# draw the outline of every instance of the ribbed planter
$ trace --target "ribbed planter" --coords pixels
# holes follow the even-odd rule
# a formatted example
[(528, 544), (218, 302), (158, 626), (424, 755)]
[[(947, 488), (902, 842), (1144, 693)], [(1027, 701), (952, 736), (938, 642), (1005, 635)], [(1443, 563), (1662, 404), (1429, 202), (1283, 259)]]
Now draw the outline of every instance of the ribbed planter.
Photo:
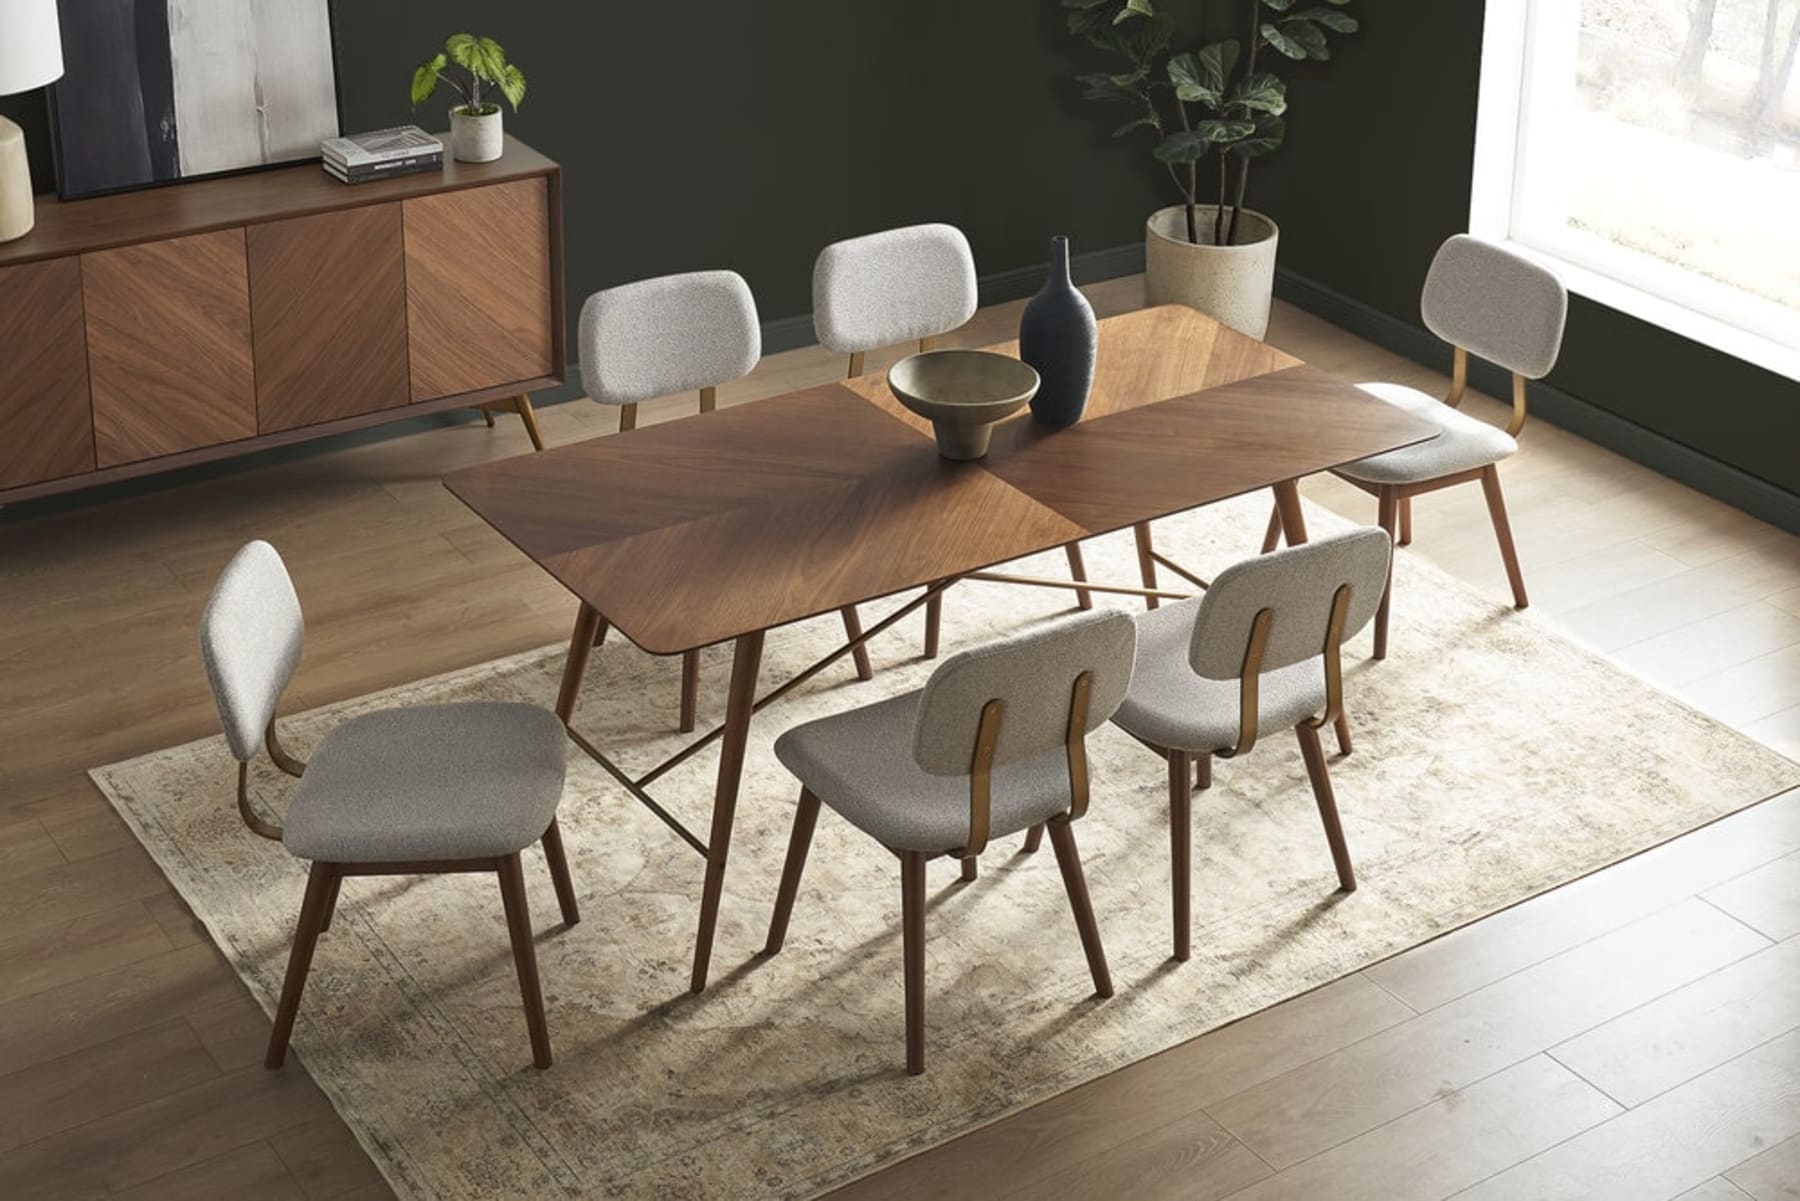
[(1259, 340), (1266, 333), (1270, 313), (1279, 229), (1268, 216), (1245, 208), (1241, 213), (1237, 244), (1220, 246), (1212, 243), (1216, 206), (1204, 205), (1197, 207), (1198, 244), (1186, 240), (1186, 207), (1178, 205), (1159, 210), (1149, 218), (1146, 228), (1146, 300), (1149, 305), (1177, 303), (1191, 307)]

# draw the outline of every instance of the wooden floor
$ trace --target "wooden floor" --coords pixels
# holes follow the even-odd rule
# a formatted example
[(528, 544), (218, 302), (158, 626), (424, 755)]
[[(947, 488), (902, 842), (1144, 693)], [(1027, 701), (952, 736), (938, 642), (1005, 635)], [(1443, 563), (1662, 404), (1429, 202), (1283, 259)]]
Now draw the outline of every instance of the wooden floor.
[[(215, 573), (241, 540), (267, 536), (287, 555), (307, 610), (309, 645), (289, 706), (308, 707), (566, 638), (571, 600), (457, 504), (437, 482), (451, 468), (528, 449), (518, 423), (503, 418), (315, 455), (53, 515), (8, 512), (0, 523), (0, 1197), (372, 1198), (389, 1192), (299, 1064), (268, 1074), (258, 1064), (268, 1023), (148, 859), (82, 774), (87, 767), (217, 732), (195, 650), (195, 620)], [(1800, 793), (1793, 793), (1029, 1110), (852, 1186), (845, 1197), (1441, 1197), (1794, 1198), (1800, 1175)], [(1533, 423), (1503, 476), (1534, 605), (1631, 668), (1791, 755), (1800, 755), (1800, 546), (1795, 539), (1553, 428)], [(1420, 499), (1414, 550), (1502, 600), (1506, 585), (1476, 488)], [(1331, 372), (1442, 387), (1444, 381), (1292, 309), (1279, 309), (1270, 339)], [(775, 356), (720, 399), (734, 404), (836, 376), (842, 364), (816, 348)], [(552, 444), (612, 430), (613, 411), (579, 401), (541, 414)], [(1305, 485), (1311, 498), (1371, 521), (1372, 501), (1328, 479)], [(963, 340), (1007, 337), (1019, 308), (984, 309)], [(1089, 288), (1102, 312), (1138, 303), (1137, 279)], [(688, 416), (690, 400), (647, 405), (644, 421)], [(1475, 397), (1469, 411), (1499, 420), (1500, 406)]]

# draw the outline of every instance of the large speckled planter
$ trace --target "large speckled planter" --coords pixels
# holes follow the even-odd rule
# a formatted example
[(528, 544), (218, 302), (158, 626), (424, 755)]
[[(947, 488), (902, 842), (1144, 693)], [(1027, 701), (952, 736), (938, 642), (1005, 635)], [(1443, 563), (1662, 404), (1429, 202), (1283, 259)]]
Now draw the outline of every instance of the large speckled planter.
[(460, 107), (451, 109), (452, 154), (455, 160), (463, 162), (486, 162), (498, 159), (503, 151), (503, 128), (501, 111), (497, 105), (489, 106), (493, 111), (473, 115)]
[(1203, 205), (1196, 210), (1200, 245), (1186, 241), (1185, 207), (1178, 205), (1159, 210), (1149, 218), (1146, 228), (1146, 300), (1148, 305), (1183, 303), (1257, 339), (1263, 338), (1268, 326), (1279, 230), (1274, 221), (1262, 214), (1245, 208), (1240, 216), (1238, 243), (1226, 246), (1212, 245), (1215, 206)]

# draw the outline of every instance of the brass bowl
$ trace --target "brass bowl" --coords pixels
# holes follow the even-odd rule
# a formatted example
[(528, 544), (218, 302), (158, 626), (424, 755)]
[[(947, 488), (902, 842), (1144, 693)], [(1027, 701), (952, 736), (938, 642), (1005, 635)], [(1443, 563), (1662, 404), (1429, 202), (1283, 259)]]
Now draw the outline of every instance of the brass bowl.
[(890, 369), (887, 382), (892, 392), (907, 409), (931, 421), (941, 457), (959, 461), (979, 459), (987, 453), (994, 424), (1012, 415), (1032, 399), (1041, 382), (1035, 369), (1018, 359), (988, 351), (952, 349), (922, 352), (903, 359)]

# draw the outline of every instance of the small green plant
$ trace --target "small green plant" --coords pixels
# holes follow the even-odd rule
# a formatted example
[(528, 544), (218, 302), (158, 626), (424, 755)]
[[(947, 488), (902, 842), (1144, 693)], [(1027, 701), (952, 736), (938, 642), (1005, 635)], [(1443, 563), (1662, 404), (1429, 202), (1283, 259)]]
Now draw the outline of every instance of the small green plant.
[[(1157, 135), (1153, 156), (1165, 165), (1185, 201), (1187, 240), (1200, 242), (1196, 208), (1200, 202), (1202, 165), (1216, 161), (1218, 196), (1214, 217), (1213, 244), (1235, 243), (1252, 159), (1277, 149), (1285, 137), (1286, 83), (1259, 65), (1259, 49), (1266, 47), (1292, 61), (1329, 59), (1328, 33), (1353, 34), (1359, 22), (1343, 10), (1350, 0), (1306, 4), (1303, 0), (1238, 0), (1248, 12), (1241, 37), (1212, 41), (1188, 52), (1172, 49), (1176, 23), (1160, 0), (1061, 0), (1071, 31), (1099, 49), (1125, 61), (1126, 70), (1079, 75), (1085, 98), (1130, 106), (1136, 113), (1113, 133), (1118, 138), (1147, 127)], [(1203, 25), (1205, 4), (1198, 5)]]
[(491, 38), (459, 33), (448, 37), (443, 51), (415, 69), (411, 86), (411, 103), (415, 107), (431, 97), (440, 83), (447, 84), (462, 97), (463, 103), (454, 110), (469, 115), (486, 115), (499, 111), (499, 106), (489, 98), (496, 88), (516, 113), (525, 95), (526, 81), (521, 69), (507, 61), (502, 47)]

